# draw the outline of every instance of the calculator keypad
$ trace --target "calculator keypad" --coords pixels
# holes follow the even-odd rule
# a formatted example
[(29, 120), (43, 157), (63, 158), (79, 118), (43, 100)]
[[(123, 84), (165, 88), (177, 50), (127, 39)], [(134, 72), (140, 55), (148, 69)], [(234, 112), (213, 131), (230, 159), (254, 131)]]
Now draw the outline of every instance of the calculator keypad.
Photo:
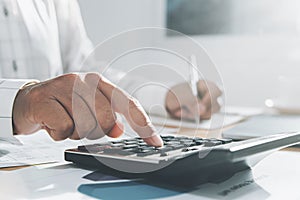
[(134, 155), (138, 157), (144, 157), (152, 155), (157, 155), (161, 157), (168, 156), (168, 153), (172, 151), (179, 150), (182, 152), (191, 152), (199, 149), (197, 147), (212, 147), (225, 144), (231, 143), (233, 141), (230, 139), (217, 139), (213, 138), (207, 139), (197, 137), (195, 138), (191, 138), (182, 136), (178, 137), (172, 136), (161, 136), (164, 143), (164, 147), (156, 147), (150, 146), (145, 143), (142, 138), (138, 138), (126, 139), (118, 141), (112, 141), (108, 143), (102, 144), (95, 144), (82, 146), (78, 146), (78, 151), (93, 153), (110, 155), (127, 156), (132, 156)]

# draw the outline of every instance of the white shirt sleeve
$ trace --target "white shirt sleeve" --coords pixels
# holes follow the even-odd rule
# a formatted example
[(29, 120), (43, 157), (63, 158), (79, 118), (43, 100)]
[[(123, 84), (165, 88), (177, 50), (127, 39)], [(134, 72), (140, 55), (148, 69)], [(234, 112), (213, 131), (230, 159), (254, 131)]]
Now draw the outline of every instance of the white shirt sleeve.
[[(56, 13), (58, 26), (59, 38), (64, 73), (71, 72), (87, 71), (96, 66), (88, 66), (82, 67), (82, 65), (88, 57), (93, 50), (93, 45), (88, 37), (86, 33), (85, 27), (83, 22), (80, 9), (77, 0), (63, 0), (65, 1), (58, 0), (54, 0), (55, 5), (56, 9)], [(96, 63), (87, 63), (92, 65)]]
[(27, 83), (32, 81), (33, 80), (13, 79), (0, 79), (0, 94), (1, 98), (0, 111), (0, 128), (1, 126), (0, 140), (3, 140), (8, 141), (12, 143), (19, 143), (13, 136), (12, 114), (13, 106), (15, 98), (20, 88)]
[[(64, 72), (93, 71), (100, 71), (101, 63), (94, 58), (90, 57), (94, 47), (91, 42), (86, 33), (79, 6), (77, 1), (73, 0), (64, 0), (66, 1), (57, 0), (55, 1), (58, 23), (61, 52), (64, 68)], [(133, 94), (132, 92), (135, 88), (139, 88), (143, 84), (150, 81), (141, 77), (128, 77), (120, 86), (119, 82), (125, 73), (117, 70), (109, 69), (103, 75), (117, 85), (138, 99), (148, 113), (159, 115), (166, 115), (165, 104), (165, 97), (168, 89), (152, 85), (142, 88)]]

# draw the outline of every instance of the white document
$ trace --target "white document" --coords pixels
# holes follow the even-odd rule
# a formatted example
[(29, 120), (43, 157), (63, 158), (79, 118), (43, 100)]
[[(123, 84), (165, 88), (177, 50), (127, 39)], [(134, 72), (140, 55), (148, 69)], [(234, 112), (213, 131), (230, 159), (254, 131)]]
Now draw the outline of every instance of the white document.
[(201, 124), (196, 124), (195, 122), (183, 120), (172, 119), (168, 117), (152, 116), (150, 116), (152, 123), (155, 124), (165, 126), (177, 127), (186, 128), (197, 129), (210, 130), (219, 129), (242, 121), (246, 119), (247, 119), (247, 117), (238, 115), (234, 115), (219, 113), (215, 113), (210, 120), (203, 120), (199, 123)]
[(263, 108), (257, 107), (253, 107), (237, 106), (226, 106), (225, 109), (226, 113), (229, 114), (233, 114), (238, 115), (245, 116), (249, 117), (263, 114), (264, 112), (265, 114), (265, 109)]
[(37, 164), (55, 162), (59, 162), (64, 161), (64, 150), (68, 148), (74, 148), (80, 145), (95, 143), (106, 140), (106, 138), (101, 139), (97, 140), (85, 140), (87, 139), (77, 141), (66, 139), (68, 140), (57, 142), (53, 141), (45, 131), (40, 131), (34, 134), (23, 136), (16, 136), (17, 138), (24, 145), (15, 145), (7, 143), (0, 143), (0, 168), (20, 166)]
[[(63, 165), (46, 168), (40, 169), (36, 166), (26, 168), (7, 172), (0, 172), (0, 177), (2, 182), (0, 190), (0, 199), (73, 199), (86, 199), (85, 195), (81, 194), (77, 191), (77, 187), (81, 184), (89, 183), (93, 182), (82, 178), (84, 176), (92, 172), (90, 171), (78, 168), (68, 165)], [(16, 185), (20, 186), (16, 193)]]

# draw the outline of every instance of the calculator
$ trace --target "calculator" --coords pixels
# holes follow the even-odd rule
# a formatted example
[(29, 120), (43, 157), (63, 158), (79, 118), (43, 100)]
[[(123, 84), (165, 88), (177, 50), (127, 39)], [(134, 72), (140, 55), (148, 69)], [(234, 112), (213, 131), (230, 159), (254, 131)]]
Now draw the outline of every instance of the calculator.
[(231, 176), (237, 172), (252, 167), (270, 153), (276, 150), (300, 143), (300, 132), (289, 132), (261, 137), (242, 141), (234, 141), (228, 138), (219, 139), (213, 138), (188, 137), (184, 136), (168, 135), (161, 136), (164, 143), (164, 147), (153, 147), (148, 145), (139, 137), (88, 145), (83, 145), (73, 149), (69, 149), (65, 151), (65, 160), (70, 161), (81, 166), (87, 166), (105, 172), (107, 170), (114, 174), (122, 174), (151, 179), (157, 179), (172, 182), (191, 182), (194, 178), (204, 182), (217, 177)]

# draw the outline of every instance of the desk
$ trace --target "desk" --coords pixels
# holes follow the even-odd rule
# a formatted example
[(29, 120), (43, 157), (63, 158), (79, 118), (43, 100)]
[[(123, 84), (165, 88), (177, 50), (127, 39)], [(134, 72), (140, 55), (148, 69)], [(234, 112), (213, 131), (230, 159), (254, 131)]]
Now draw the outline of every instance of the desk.
[[(141, 185), (134, 183), (123, 182), (110, 184), (106, 183), (88, 180), (81, 177), (91, 173), (91, 171), (77, 168), (72, 165), (64, 163), (36, 167), (37, 166), (9, 172), (0, 172), (1, 183), (0, 192), (1, 199), (15, 199), (19, 198), (32, 199), (48, 198), (63, 199), (92, 199), (92, 195), (104, 199), (119, 199), (121, 194), (124, 199), (140, 199), (140, 195), (144, 195), (144, 198), (148, 198), (153, 197), (153, 193), (165, 199), (262, 199), (298, 199), (300, 198), (300, 192), (298, 188), (300, 177), (300, 154), (293, 152), (279, 151), (266, 158), (251, 170), (242, 171), (236, 174), (231, 178), (222, 183), (217, 184), (213, 183), (204, 184), (193, 190), (184, 192), (176, 190), (160, 188), (145, 184)], [(130, 193), (134, 188), (140, 193), (135, 196)], [(103, 188), (106, 189), (104, 193)]]
[[(298, 183), (300, 176), (300, 153), (294, 151), (300, 151), (298, 148), (290, 148), (286, 150), (274, 153), (262, 161), (251, 170), (247, 170), (236, 174), (231, 178), (222, 183), (210, 183), (199, 186), (199, 188), (184, 192), (176, 190), (158, 188), (151, 185), (124, 182), (120, 183), (109, 183), (97, 182), (82, 178), (84, 176), (93, 172), (86, 169), (81, 169), (67, 163), (63, 163), (49, 164), (29, 167), (11, 171), (1, 171), (0, 176), (2, 183), (0, 189), (0, 198), (3, 199), (29, 198), (31, 199), (35, 198), (84, 199), (89, 199), (96, 196), (105, 199), (109, 197), (118, 199), (118, 191), (128, 191), (133, 188), (146, 198), (152, 198), (153, 193), (161, 195), (156, 197), (164, 197), (164, 199), (262, 199), (277, 199), (284, 198), (288, 195), (290, 199), (299, 199), (300, 193), (298, 187)], [(126, 192), (121, 194), (123, 199), (140, 199), (142, 196), (131, 196)], [(221, 131), (216, 130), (209, 133), (210, 137), (220, 137)], [(206, 136), (207, 131), (198, 131), (194, 134), (201, 137)], [(190, 129), (181, 129), (180, 134), (185, 135), (189, 135)], [(102, 189), (107, 188), (106, 193)]]

